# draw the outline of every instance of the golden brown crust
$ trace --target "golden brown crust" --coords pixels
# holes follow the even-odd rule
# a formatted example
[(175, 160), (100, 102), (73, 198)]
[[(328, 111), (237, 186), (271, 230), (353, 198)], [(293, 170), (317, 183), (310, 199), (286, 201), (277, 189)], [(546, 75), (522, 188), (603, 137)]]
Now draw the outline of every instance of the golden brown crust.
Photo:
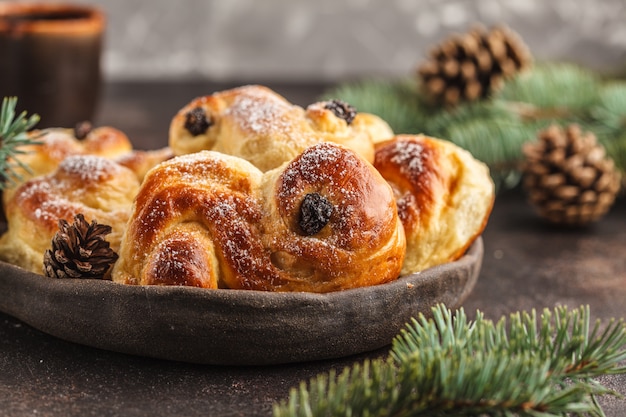
[(175, 115), (170, 125), (169, 142), (175, 154), (180, 155), (205, 150), (213, 150), (246, 159), (264, 172), (277, 167), (291, 160), (307, 148), (317, 143), (328, 141), (344, 145), (354, 150), (368, 161), (373, 161), (373, 143), (382, 137), (389, 138), (394, 134), (387, 123), (373, 115), (360, 113), (349, 123), (325, 107), (327, 102), (314, 103), (306, 109), (290, 103), (284, 98), (266, 87), (251, 85), (219, 92), (193, 100)]
[(50, 246), (52, 237), (58, 229), (58, 220), (63, 219), (72, 222), (75, 215), (81, 212), (89, 223), (93, 220), (112, 226), (112, 233), (107, 237), (113, 249), (117, 250), (129, 215), (133, 199), (139, 187), (139, 182), (133, 172), (108, 159), (91, 155), (74, 155), (65, 159), (53, 173), (31, 179), (20, 186), (13, 192), (5, 207), (8, 226), (8, 230), (0, 239), (0, 258), (34, 272), (41, 273), (43, 265), (43, 254)]
[(85, 138), (80, 140), (75, 137), (73, 129), (54, 128), (31, 132), (31, 135), (37, 137), (41, 144), (20, 148), (27, 153), (19, 156), (20, 161), (28, 165), (32, 172), (28, 173), (24, 172), (24, 180), (53, 172), (62, 161), (69, 156), (90, 154), (110, 158), (116, 157), (131, 151), (132, 146), (127, 136), (119, 130), (111, 127), (98, 127), (89, 132)]
[(135, 173), (140, 182), (141, 182), (150, 169), (162, 162), (172, 158), (174, 155), (172, 151), (168, 146), (160, 149), (146, 151), (142, 150), (135, 150), (116, 157), (114, 160), (121, 165), (127, 167)]
[[(329, 143), (323, 143), (308, 149), (283, 168), (267, 174), (264, 189), (266, 211), (269, 215), (264, 222), (264, 239), (273, 256), (273, 264), (287, 275), (287, 282), (281, 285), (283, 290), (325, 292), (384, 283), (396, 279), (399, 275), (405, 251), (405, 241), (402, 227), (395, 210), (395, 201), (391, 190), (377, 171), (371, 165), (354, 153)], [(318, 233), (308, 236), (299, 223), (304, 197), (314, 193), (320, 195), (332, 205), (333, 209), (328, 222)]]
[(6, 205), (13, 192), (18, 186), (31, 178), (49, 174), (56, 170), (60, 163), (68, 157), (76, 155), (94, 155), (109, 158), (115, 158), (132, 151), (131, 141), (124, 133), (117, 129), (105, 126), (96, 128), (90, 131), (84, 139), (80, 140), (75, 137), (73, 129), (59, 128), (52, 128), (29, 133), (41, 143), (36, 145), (23, 146), (18, 149), (24, 153), (17, 155), (18, 161), (29, 167), (29, 172), (19, 167), (15, 172), (21, 177), (15, 184), (11, 184), (3, 191), (3, 200)]
[[(209, 288), (226, 288), (283, 291), (301, 291), (324, 292), (386, 282), (398, 277), (405, 250), (404, 234), (394, 208), (395, 201), (390, 187), (371, 165), (346, 148), (331, 144), (320, 144), (308, 149), (290, 163), (264, 174), (245, 160), (211, 151), (205, 151), (175, 158), (161, 164), (149, 172), (139, 192), (112, 276), (115, 281), (132, 284), (196, 285)], [(320, 230), (310, 235), (303, 232), (298, 222), (300, 207), (305, 196), (314, 191), (324, 195), (334, 206), (333, 214)]]
[[(159, 284), (184, 285), (189, 281), (206, 284), (211, 288), (216, 288), (218, 273), (224, 273), (218, 266), (218, 258), (244, 256), (246, 254), (232, 252), (231, 248), (242, 247), (251, 233), (248, 223), (254, 223), (258, 218), (254, 201), (251, 197), (252, 190), (258, 187), (261, 173), (244, 161), (213, 152), (186, 155), (164, 162), (148, 173), (137, 196), (132, 216), (120, 252), (120, 258), (113, 271), (113, 279), (124, 283), (148, 285)], [(159, 270), (150, 266), (172, 260), (170, 255), (160, 253), (175, 250), (181, 239), (187, 239), (186, 249), (190, 258), (185, 262), (207, 265), (206, 271), (194, 270), (183, 263), (172, 262)], [(213, 241), (223, 242), (223, 246), (214, 247)], [(202, 272), (202, 276), (190, 274)], [(209, 274), (209, 278), (204, 277), (205, 272)]]
[(375, 166), (392, 187), (396, 196), (398, 212), (404, 227), (407, 240), (407, 253), (401, 274), (407, 274), (425, 269), (429, 267), (458, 259), (485, 228), (494, 200), (494, 186), (486, 166), (472, 157), (468, 152), (449, 142), (421, 135), (399, 135), (393, 139), (377, 144)]

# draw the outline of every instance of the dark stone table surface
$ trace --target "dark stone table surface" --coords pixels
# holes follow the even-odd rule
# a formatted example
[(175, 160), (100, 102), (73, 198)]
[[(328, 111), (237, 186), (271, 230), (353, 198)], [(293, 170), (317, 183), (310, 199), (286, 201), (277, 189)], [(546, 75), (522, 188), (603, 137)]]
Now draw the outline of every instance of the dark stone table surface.
[[(359, 356), (319, 362), (263, 367), (227, 367), (203, 366), (130, 356), (77, 345), (46, 335), (7, 315), (0, 313), (0, 416), (270, 416), (273, 403), (287, 396), (290, 388), (302, 381), (334, 368), (340, 369), (368, 357), (385, 355), (387, 348)], [(626, 317), (626, 196), (621, 196), (608, 215), (599, 222), (585, 229), (565, 230), (548, 225), (537, 218), (519, 190), (503, 192), (498, 196), (492, 216), (484, 234), (485, 255), (481, 275), (475, 288), (463, 305), (468, 314), (480, 309), (487, 317), (496, 319), (513, 311), (549, 308), (563, 304), (573, 307), (589, 304), (593, 318)], [(236, 85), (198, 82), (138, 83), (107, 84), (96, 123), (113, 125), (127, 132), (138, 148), (155, 148), (166, 144), (169, 121), (175, 112), (192, 98)], [(315, 100), (325, 90), (323, 85), (294, 85), (273, 83), (267, 84), (293, 102), (303, 106)], [(626, 415), (626, 401), (606, 396), (601, 402), (608, 417)], [(601, 382), (626, 395), (626, 376), (603, 377)]]

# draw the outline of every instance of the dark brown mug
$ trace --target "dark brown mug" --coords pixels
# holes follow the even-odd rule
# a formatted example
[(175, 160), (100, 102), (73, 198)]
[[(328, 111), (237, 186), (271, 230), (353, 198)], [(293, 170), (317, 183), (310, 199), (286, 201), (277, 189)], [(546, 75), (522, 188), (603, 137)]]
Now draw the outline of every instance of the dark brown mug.
[(42, 117), (38, 127), (73, 127), (77, 122), (93, 119), (100, 92), (101, 74), (100, 63), (105, 23), (105, 16), (99, 9), (85, 5), (2, 2), (0, 6), (0, 97), (18, 96), (18, 110), (26, 110), (29, 114), (36, 113)]

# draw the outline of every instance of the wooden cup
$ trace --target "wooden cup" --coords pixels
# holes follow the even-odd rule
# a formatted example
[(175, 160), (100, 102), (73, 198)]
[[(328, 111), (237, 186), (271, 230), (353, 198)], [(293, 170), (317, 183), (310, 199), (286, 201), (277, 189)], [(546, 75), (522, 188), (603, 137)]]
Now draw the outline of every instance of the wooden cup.
[(100, 63), (105, 23), (105, 16), (99, 9), (85, 5), (20, 3), (4, 2), (0, 4), (0, 97), (17, 96), (19, 110), (26, 110), (29, 114), (37, 113), (42, 117), (38, 127), (73, 127), (76, 123), (93, 119), (100, 91), (101, 75)]

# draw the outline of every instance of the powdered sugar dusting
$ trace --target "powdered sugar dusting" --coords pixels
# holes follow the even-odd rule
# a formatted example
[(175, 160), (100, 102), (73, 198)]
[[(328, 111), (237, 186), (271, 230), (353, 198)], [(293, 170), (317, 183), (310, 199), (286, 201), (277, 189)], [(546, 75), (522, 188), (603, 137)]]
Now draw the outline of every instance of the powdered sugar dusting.
[(14, 196), (15, 200), (14, 204), (21, 213), (28, 218), (36, 223), (38, 227), (42, 227), (50, 231), (56, 230), (57, 224), (60, 218), (70, 219), (73, 213), (84, 212), (83, 207), (80, 203), (69, 200), (58, 195), (58, 187), (54, 181), (49, 181), (44, 177), (38, 179), (29, 181), (20, 187)]
[(162, 164), (150, 174), (151, 189), (146, 191), (149, 198), (138, 207), (139, 213), (130, 229), (134, 237), (128, 243), (134, 245), (133, 257), (137, 264), (151, 252), (161, 249), (151, 247), (166, 234), (179, 227), (194, 224), (205, 230), (219, 255), (236, 275), (229, 278), (238, 282), (228, 284), (235, 286), (245, 286), (247, 282), (256, 281), (254, 277), (266, 271), (269, 261), (263, 251), (254, 225), (259, 223), (261, 214), (259, 201), (253, 193), (250, 183), (257, 180), (247, 177), (262, 176), (261, 172), (250, 166), (251, 172), (247, 171), (240, 160), (230, 156), (211, 151), (202, 151), (197, 153), (176, 157)]
[(229, 157), (228, 156), (218, 152), (202, 151), (199, 152), (186, 154), (177, 156), (165, 162), (163, 166), (177, 166), (184, 165), (193, 167), (200, 163), (204, 163), (209, 162), (213, 160), (223, 160)]
[(42, 131), (45, 133), (42, 137), (43, 142), (42, 149), (51, 160), (58, 161), (62, 161), (69, 155), (73, 155), (82, 153), (80, 146), (76, 143), (66, 129), (50, 129)]
[(226, 117), (231, 116), (244, 130), (248, 130), (256, 134), (263, 133), (293, 131), (291, 125), (286, 116), (293, 106), (280, 97), (268, 94), (263, 90), (257, 90), (252, 88), (240, 91), (243, 93), (236, 97), (231, 105), (224, 113)]
[(344, 154), (343, 150), (337, 146), (329, 143), (325, 143), (312, 147), (302, 154), (302, 162), (304, 167), (313, 167), (330, 164), (331, 165), (339, 166), (339, 160)]
[(26, 207), (30, 206), (29, 201), (33, 201), (36, 208), (32, 213), (35, 219), (44, 221), (45, 222), (58, 220), (58, 213), (61, 206), (61, 199), (51, 199), (52, 192), (54, 191), (50, 183), (39, 180), (33, 181), (27, 183), (19, 189), (15, 196), (17, 205), (21, 207)]
[(252, 197), (233, 193), (215, 193), (214, 198), (215, 204), (206, 207), (206, 216), (216, 244), (220, 249), (224, 257), (227, 261), (241, 277), (252, 279), (262, 271), (266, 270), (268, 260), (261, 248), (258, 236), (253, 231), (253, 227), (260, 219), (259, 206)]
[(421, 144), (411, 141), (395, 141), (392, 146), (392, 153), (393, 155), (390, 160), (394, 164), (398, 166), (403, 174), (409, 176), (421, 173), (424, 168), (422, 159), (423, 157), (423, 152), (424, 148)]
[(78, 179), (82, 182), (98, 182), (112, 177), (123, 168), (114, 162), (105, 158), (91, 155), (76, 155), (65, 158), (59, 166), (59, 173), (74, 177)]
[(325, 186), (331, 190), (338, 184), (335, 184), (336, 179), (343, 179), (349, 169), (356, 164), (355, 158), (344, 157), (345, 151), (337, 146), (330, 143), (322, 143), (314, 146), (307, 149), (294, 161), (288, 165), (282, 175), (282, 182), (284, 186), (280, 189), (278, 197), (282, 199), (289, 199), (294, 195), (300, 193), (303, 186), (313, 184), (317, 187)]
[[(299, 204), (306, 193), (318, 192), (328, 198), (334, 206), (332, 230), (319, 236), (285, 235), (279, 220), (275, 223), (279, 230), (272, 229), (263, 217), (273, 213), (266, 213), (263, 199), (269, 189), (240, 185), (245, 182), (242, 177), (251, 176), (248, 182), (261, 184), (263, 174), (257, 170), (248, 171), (234, 158), (207, 151), (175, 158), (163, 163), (150, 174), (144, 186), (149, 183), (145, 198), (138, 198), (138, 214), (125, 237), (127, 244), (133, 245), (135, 265), (142, 265), (141, 259), (150, 256), (162, 257), (175, 270), (184, 269), (185, 253), (159, 254), (155, 243), (179, 227), (200, 230), (210, 239), (220, 266), (221, 285), (233, 288), (270, 289), (291, 279), (289, 272), (272, 264), (271, 254), (280, 251), (304, 259), (304, 264), (310, 263), (312, 269), (326, 273), (353, 262), (353, 253), (360, 250), (378, 251), (382, 225), (386, 221), (389, 205), (385, 200), (386, 183), (380, 179), (381, 188), (370, 176), (376, 173), (371, 166), (352, 151), (333, 143), (320, 143), (309, 148), (285, 166), (283, 172), (274, 171), (268, 178), (279, 178), (275, 195), (282, 215), (286, 206), (290, 205), (294, 210), (287, 212), (288, 216), (298, 215)], [(275, 232), (282, 235), (272, 237)]]
[[(181, 181), (189, 184), (210, 183), (216, 182), (225, 185), (232, 185), (236, 183), (239, 186), (243, 186), (246, 181), (242, 181), (242, 177), (248, 178), (252, 182), (256, 181), (261, 176), (261, 172), (248, 162), (241, 159), (218, 152), (212, 151), (202, 151), (178, 156), (159, 165), (158, 175), (162, 178), (171, 178), (175, 177)], [(240, 173), (243, 170), (247, 171), (245, 176)]]
[(368, 165), (351, 151), (331, 143), (322, 143), (309, 148), (298, 158), (287, 166), (281, 177), (277, 196), (283, 217), (297, 215), (301, 203), (307, 193), (318, 192), (333, 205), (333, 213), (328, 227), (332, 227), (333, 233), (326, 238), (329, 244), (347, 249), (355, 242), (366, 240), (376, 241), (381, 223), (386, 221), (386, 216), (381, 214), (386, 206), (385, 196), (392, 197), (384, 181), (377, 182), (372, 176), (373, 172)]
[[(103, 223), (120, 216), (130, 208), (131, 200), (128, 201), (128, 208), (120, 208), (118, 203), (108, 207), (93, 206), (89, 197), (85, 197), (92, 192), (97, 192), (98, 186), (117, 177), (116, 170), (125, 169), (113, 162), (102, 158), (90, 156), (73, 156), (65, 159), (59, 167), (56, 173), (31, 179), (16, 190), (12, 204), (26, 216), (40, 226), (55, 229), (59, 218), (71, 219), (74, 214), (81, 212), (87, 216), (96, 216)], [(89, 186), (91, 182), (97, 186)]]
[(140, 219), (144, 225), (152, 225), (161, 219), (165, 218), (167, 212), (168, 202), (159, 198), (155, 198), (151, 203), (145, 217)]
[[(155, 262), (160, 266), (171, 271), (170, 274), (176, 275), (175, 271), (187, 272), (189, 263), (193, 266), (196, 259), (193, 255), (194, 254), (190, 248), (179, 248), (175, 250), (168, 246), (169, 241), (164, 240), (161, 244), (156, 254)], [(185, 286), (190, 284), (184, 283)]]

